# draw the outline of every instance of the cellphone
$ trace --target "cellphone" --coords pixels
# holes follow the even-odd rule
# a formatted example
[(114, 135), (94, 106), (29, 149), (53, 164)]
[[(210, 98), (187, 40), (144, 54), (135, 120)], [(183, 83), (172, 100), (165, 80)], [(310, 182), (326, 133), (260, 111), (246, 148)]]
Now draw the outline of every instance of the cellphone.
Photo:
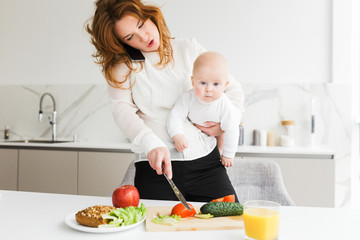
[(125, 48), (128, 55), (132, 61), (145, 61), (145, 57), (144, 56), (141, 52), (141, 51), (130, 46), (126, 44), (123, 44), (124, 48)]

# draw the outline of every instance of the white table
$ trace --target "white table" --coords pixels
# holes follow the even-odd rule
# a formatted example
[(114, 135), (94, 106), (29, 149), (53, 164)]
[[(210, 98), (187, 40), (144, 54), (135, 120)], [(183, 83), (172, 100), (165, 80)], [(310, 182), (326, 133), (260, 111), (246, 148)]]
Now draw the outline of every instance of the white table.
[[(148, 240), (173, 239), (189, 240), (194, 239), (225, 239), (229, 240), (234, 239), (244, 240), (244, 230), (198, 231), (170, 232), (145, 232), (145, 223), (136, 228), (121, 232), (101, 234), (87, 233), (74, 230), (65, 225), (64, 220), (67, 215), (90, 206), (100, 204), (112, 205), (110, 197), (100, 197), (58, 194), (36, 193), (28, 192), (4, 191), (0, 190), (0, 239), (70, 239), (72, 240), (83, 239), (89, 240), (94, 239), (99, 239), (103, 240), (110, 239)], [(316, 208), (300, 207), (281, 207), (281, 220), (280, 239), (285, 240), (303, 240), (360, 239), (360, 209), (352, 209)], [(167, 205), (173, 206), (176, 202), (166, 201), (161, 201), (141, 200), (146, 206)]]

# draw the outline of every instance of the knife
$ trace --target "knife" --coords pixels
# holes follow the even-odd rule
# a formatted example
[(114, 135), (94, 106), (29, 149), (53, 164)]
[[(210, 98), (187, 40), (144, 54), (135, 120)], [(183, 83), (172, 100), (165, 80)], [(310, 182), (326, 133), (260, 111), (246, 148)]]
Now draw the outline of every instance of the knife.
[(184, 197), (180, 191), (176, 186), (172, 180), (168, 178), (164, 171), (164, 165), (163, 168), (163, 172), (164, 172), (163, 174), (169, 183), (172, 189), (177, 197), (185, 207), (187, 209), (190, 211), (192, 211), (192, 210), (188, 204), (187, 203)]

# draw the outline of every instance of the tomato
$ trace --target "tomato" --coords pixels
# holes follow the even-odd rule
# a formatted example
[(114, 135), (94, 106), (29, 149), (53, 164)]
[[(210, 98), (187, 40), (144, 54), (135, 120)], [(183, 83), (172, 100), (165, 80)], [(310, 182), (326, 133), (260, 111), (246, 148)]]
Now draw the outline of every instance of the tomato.
[(235, 196), (233, 193), (232, 195), (228, 195), (224, 197), (212, 200), (211, 202), (235, 202)]
[(196, 211), (193, 206), (189, 203), (188, 204), (192, 210), (193, 211), (188, 210), (182, 203), (179, 203), (172, 208), (171, 215), (178, 215), (182, 218), (188, 217), (192, 217), (195, 216), (196, 212)]

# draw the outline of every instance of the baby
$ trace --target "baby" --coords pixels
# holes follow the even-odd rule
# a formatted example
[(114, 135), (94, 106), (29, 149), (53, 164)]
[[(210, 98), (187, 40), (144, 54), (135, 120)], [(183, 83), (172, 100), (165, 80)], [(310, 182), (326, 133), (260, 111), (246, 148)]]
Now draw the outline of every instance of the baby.
[(221, 128), (225, 133), (217, 138), (217, 145), (221, 155), (221, 161), (224, 166), (228, 167), (232, 166), (238, 143), (238, 128), (240, 121), (240, 115), (227, 96), (223, 93), (228, 83), (228, 64), (225, 58), (220, 54), (213, 52), (205, 52), (197, 57), (193, 66), (193, 72), (191, 78), (193, 88), (184, 94), (178, 99), (169, 115), (167, 126), (169, 134), (173, 140), (177, 151), (181, 152), (188, 147), (188, 143), (184, 134), (183, 125), (185, 119), (188, 118), (191, 122), (199, 125), (206, 126), (206, 122), (219, 122)]

